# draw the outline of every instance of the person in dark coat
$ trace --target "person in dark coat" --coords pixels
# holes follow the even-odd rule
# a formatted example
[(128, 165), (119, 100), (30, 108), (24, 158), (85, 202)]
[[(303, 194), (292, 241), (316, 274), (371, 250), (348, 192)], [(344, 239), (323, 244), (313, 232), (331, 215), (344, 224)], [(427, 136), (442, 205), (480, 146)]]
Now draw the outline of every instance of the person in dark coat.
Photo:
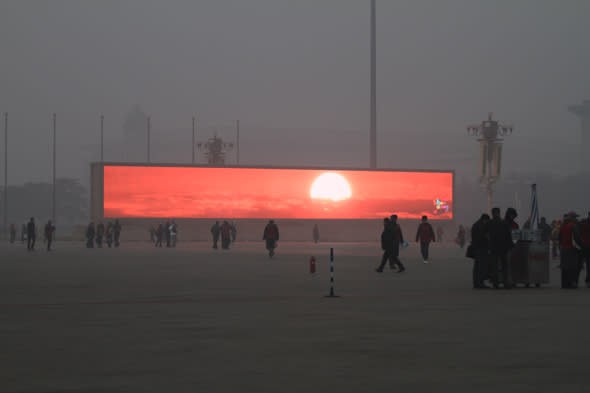
[[(397, 222), (397, 215), (391, 215), (388, 225), (390, 233), (391, 231), (392, 240), (389, 259), (390, 261), (390, 267), (392, 268), (397, 265), (398, 267), (398, 273), (402, 273), (406, 270), (404, 266), (399, 259), (399, 251), (400, 245), (404, 242), (402, 233), (400, 225)], [(384, 266), (383, 263), (380, 267), (381, 271)]]
[(119, 220), (115, 220), (115, 222), (113, 226), (114, 244), (115, 247), (119, 247), (120, 243), (120, 235), (122, 228), (119, 222)]
[(170, 222), (168, 221), (165, 223), (164, 230), (166, 240), (166, 244), (168, 248), (171, 247), (171, 233)]
[(217, 222), (211, 227), (211, 233), (213, 237), (213, 249), (217, 249), (217, 243), (218, 241), (221, 228), (219, 224), (219, 221), (215, 221)]
[(162, 247), (162, 243), (164, 235), (164, 230), (163, 225), (164, 224), (160, 223), (157, 228), (156, 231), (156, 238), (155, 247)]
[(95, 232), (95, 227), (93, 222), (92, 222), (88, 225), (86, 233), (87, 243), (87, 248), (94, 248), (94, 241), (96, 230)]
[(560, 230), (559, 237), (560, 251), (561, 289), (573, 289), (578, 288), (578, 284), (580, 269), (580, 255), (578, 249), (582, 249), (582, 241), (577, 223), (577, 219), (578, 215), (574, 211), (567, 213)]
[(96, 244), (98, 248), (102, 248), (103, 243), (103, 239), (105, 230), (104, 224), (101, 222), (100, 221), (96, 228)]
[(488, 224), (490, 219), (489, 215), (484, 213), (480, 218), (480, 219), (473, 224), (471, 230), (471, 244), (475, 252), (473, 270), (472, 276), (474, 289), (479, 289), (488, 288), (484, 282), (487, 277), (487, 262), (489, 258), (490, 251), (489, 250), (489, 243)]
[(498, 288), (501, 281), (506, 289), (512, 288), (511, 266), (510, 266), (508, 253), (513, 246), (511, 234), (509, 227), (501, 218), (500, 209), (496, 207), (492, 209), (492, 218), (488, 224), (489, 241), (489, 245), (491, 257), (493, 282), (494, 288)]
[(51, 246), (53, 239), (53, 235), (55, 231), (55, 226), (53, 226), (51, 220), (49, 220), (45, 226), (44, 231), (45, 238), (47, 242), (47, 251), (51, 251)]
[(435, 242), (435, 236), (434, 231), (430, 223), (427, 222), (427, 216), (422, 216), (422, 222), (419, 224), (416, 235), (416, 242), (419, 242), (420, 246), (421, 256), (422, 254), (424, 264), (428, 264), (429, 254), (429, 246), (430, 242)]
[(266, 248), (269, 252), (269, 256), (272, 258), (275, 253), (274, 251), (276, 247), (276, 243), (279, 239), (279, 231), (278, 227), (273, 220), (269, 220), (269, 222), (264, 229), (263, 238), (266, 242)]
[(109, 248), (111, 248), (113, 240), (113, 224), (110, 222), (108, 222), (106, 229), (106, 241)]
[(35, 218), (31, 217), (30, 220), (27, 225), (27, 249), (30, 251), (34, 251), (35, 242), (36, 238), (36, 229), (34, 219)]
[(221, 245), (222, 249), (227, 250), (229, 250), (229, 246), (231, 242), (231, 226), (228, 221), (224, 221), (221, 227)]
[(538, 226), (538, 230), (540, 231), (541, 235), (541, 242), (547, 243), (550, 242), (551, 238), (551, 233), (552, 229), (550, 225), (546, 223), (546, 218), (542, 217)]
[(375, 270), (381, 274), (386, 263), (389, 261), (389, 265), (391, 269), (394, 269), (394, 261), (392, 257), (394, 246), (394, 238), (393, 229), (390, 222), (389, 218), (384, 218), (384, 227), (383, 231), (381, 235), (381, 247), (384, 252), (379, 267)]

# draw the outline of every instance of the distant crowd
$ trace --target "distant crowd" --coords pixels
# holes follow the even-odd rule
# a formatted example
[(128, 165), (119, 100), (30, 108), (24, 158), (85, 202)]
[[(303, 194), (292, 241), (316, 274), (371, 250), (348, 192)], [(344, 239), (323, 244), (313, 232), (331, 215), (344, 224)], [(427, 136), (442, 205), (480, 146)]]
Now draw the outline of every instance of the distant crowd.
[[(559, 259), (561, 272), (561, 287), (565, 289), (577, 288), (581, 271), (586, 268), (586, 286), (590, 288), (590, 212), (584, 220), (578, 220), (578, 214), (570, 211), (559, 220), (555, 220), (548, 224), (544, 216), (535, 225), (530, 218), (526, 220), (521, 229), (516, 222), (517, 212), (512, 208), (507, 208), (502, 219), (500, 208), (496, 207), (491, 210), (491, 216), (485, 213), (471, 226), (459, 225), (455, 239), (455, 243), (462, 248), (468, 243), (466, 256), (473, 259), (472, 279), (473, 289), (498, 288), (512, 289), (516, 283), (512, 273), (516, 264), (521, 263), (511, 252), (519, 242), (530, 241), (546, 245), (546, 259)], [(383, 230), (381, 234), (381, 247), (384, 253), (375, 271), (382, 273), (386, 265), (401, 274), (406, 268), (399, 257), (400, 249), (407, 247), (397, 215), (392, 215), (383, 219)], [(118, 219), (106, 224), (90, 222), (85, 233), (87, 248), (102, 248), (104, 243), (109, 247), (119, 247), (122, 227)], [(417, 228), (415, 240), (418, 244), (423, 263), (428, 264), (430, 260), (430, 243), (442, 240), (444, 232), (440, 224), (436, 229), (428, 222), (428, 216), (423, 216)], [(174, 220), (170, 220), (148, 228), (150, 240), (156, 247), (176, 247), (178, 235), (178, 226)], [(216, 221), (210, 229), (214, 249), (228, 250), (237, 237), (236, 221)], [(274, 257), (279, 238), (279, 229), (274, 220), (270, 220), (264, 228), (262, 239), (270, 257)], [(21, 227), (21, 242), (27, 244), (27, 250), (34, 251), (39, 230), (32, 216), (29, 221)], [(50, 219), (43, 227), (43, 240), (47, 251), (51, 251), (56, 229)], [(312, 239), (316, 243), (320, 240), (319, 226), (315, 224), (312, 230)], [(17, 232), (15, 224), (10, 224), (10, 242), (15, 243)], [(528, 238), (524, 238), (522, 234), (528, 234)]]

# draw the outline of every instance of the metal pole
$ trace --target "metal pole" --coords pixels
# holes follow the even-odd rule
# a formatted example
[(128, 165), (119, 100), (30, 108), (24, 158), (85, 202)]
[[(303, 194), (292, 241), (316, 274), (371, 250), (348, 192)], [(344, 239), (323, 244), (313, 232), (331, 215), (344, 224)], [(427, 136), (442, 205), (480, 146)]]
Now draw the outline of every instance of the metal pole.
[(103, 162), (103, 129), (104, 117), (101, 113), (100, 120), (100, 124), (101, 140), (100, 159), (101, 162)]
[(236, 121), (237, 133), (237, 163), (239, 166), (240, 160), (240, 121), (238, 120)]
[(147, 162), (150, 162), (150, 133), (151, 123), (151, 119), (148, 115), (147, 120)]
[(7, 180), (8, 170), (7, 172), (8, 165), (8, 161), (7, 157), (8, 151), (8, 136), (7, 138), (8, 130), (7, 126), (8, 122), (8, 113), (5, 113), (4, 120), (5, 135), (4, 168), (4, 224), (3, 231), (8, 234), (8, 220), (7, 216), (8, 212), (7, 205), (8, 207), (8, 203), (7, 196), (8, 198)]
[(192, 162), (194, 165), (195, 161), (195, 118), (193, 115), (192, 120)]
[(370, 88), (371, 92), (370, 103), (370, 168), (375, 170), (377, 166), (376, 135), (377, 122), (376, 103), (376, 0), (371, 0), (371, 57)]
[(55, 226), (56, 219), (56, 115), (57, 114), (53, 113), (53, 176), (52, 199), (52, 221)]

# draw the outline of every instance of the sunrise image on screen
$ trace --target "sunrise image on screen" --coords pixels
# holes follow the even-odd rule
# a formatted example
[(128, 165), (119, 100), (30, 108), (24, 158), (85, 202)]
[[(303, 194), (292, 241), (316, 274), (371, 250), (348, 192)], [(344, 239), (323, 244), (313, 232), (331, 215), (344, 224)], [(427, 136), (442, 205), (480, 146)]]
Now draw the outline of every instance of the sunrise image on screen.
[(104, 165), (104, 216), (113, 218), (140, 217), (216, 218), (221, 217), (263, 219), (374, 219), (396, 214), (401, 218), (419, 219), (423, 214), (433, 219), (452, 219), (453, 172), (418, 172), (351, 170), (231, 168), (190, 167), (124, 166)]

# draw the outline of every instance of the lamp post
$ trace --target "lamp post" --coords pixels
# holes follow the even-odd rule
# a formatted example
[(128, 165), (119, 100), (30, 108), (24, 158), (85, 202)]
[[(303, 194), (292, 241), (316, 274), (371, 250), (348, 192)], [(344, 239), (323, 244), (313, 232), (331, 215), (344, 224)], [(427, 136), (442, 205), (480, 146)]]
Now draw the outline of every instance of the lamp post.
[(376, 107), (376, 0), (371, 0), (371, 42), (370, 44), (371, 48), (370, 53), (371, 51), (370, 82), (370, 169), (376, 169), (377, 165), (377, 154), (376, 147), (377, 143), (376, 139), (377, 118)]
[(236, 122), (236, 128), (237, 136), (236, 140), (237, 156), (237, 163), (239, 166), (240, 160), (240, 122), (238, 119)]
[(56, 115), (57, 114), (53, 113), (53, 170), (52, 203), (52, 221), (55, 225), (56, 219)]
[(7, 185), (8, 167), (8, 161), (7, 157), (8, 151), (7, 145), (8, 147), (8, 113), (5, 113), (4, 116), (5, 143), (4, 156), (4, 224), (3, 231), (8, 232), (8, 220), (7, 216), (8, 212), (8, 199), (7, 201), (8, 195)]
[(100, 131), (101, 139), (100, 156), (100, 161), (103, 162), (103, 129), (104, 117), (101, 113), (100, 120)]
[(192, 120), (192, 162), (194, 165), (195, 161), (195, 118), (193, 115)]
[(151, 122), (151, 119), (148, 115), (147, 120), (147, 161), (149, 164), (150, 160), (150, 147), (151, 149), (150, 142)]
[(467, 126), (468, 135), (478, 136), (480, 144), (480, 160), (479, 170), (480, 184), (487, 190), (487, 202), (488, 212), (490, 212), (492, 207), (493, 186), (500, 177), (501, 167), (501, 160), (503, 137), (511, 135), (513, 130), (513, 126), (502, 124), (492, 119), (492, 113), (490, 112), (487, 120), (483, 121), (478, 125), (471, 125)]

